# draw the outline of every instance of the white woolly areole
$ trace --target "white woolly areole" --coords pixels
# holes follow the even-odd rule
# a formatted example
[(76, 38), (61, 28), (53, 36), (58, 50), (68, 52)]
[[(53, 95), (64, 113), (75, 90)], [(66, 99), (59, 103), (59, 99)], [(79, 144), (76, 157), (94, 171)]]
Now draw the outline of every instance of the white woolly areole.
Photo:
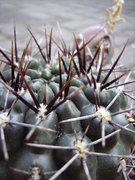
[[(101, 83), (100, 82), (96, 82), (96, 89), (95, 90), (99, 93), (101, 90)], [(94, 84), (92, 84), (93, 89), (94, 88)]]
[(9, 121), (9, 117), (7, 112), (3, 112), (5, 113), (0, 114), (0, 127), (4, 128)]
[(39, 166), (38, 168), (38, 166), (34, 166), (33, 168), (32, 166), (31, 173), (31, 179), (34, 180), (40, 180), (41, 178), (40, 172), (41, 173)]
[(107, 111), (104, 107), (100, 107), (96, 112), (96, 114), (101, 121), (102, 119), (102, 122), (106, 122), (111, 121), (111, 116), (109, 111)]
[(20, 95), (24, 94), (25, 91), (23, 87), (20, 88), (22, 89), (18, 91), (19, 96)]
[(99, 93), (101, 87), (101, 83), (99, 82), (97, 82), (96, 85), (96, 89)]
[(130, 113), (126, 113), (125, 116), (128, 122), (131, 123), (135, 124), (134, 121), (134, 119)]
[(18, 62), (14, 62), (14, 65), (17, 67), (19, 67), (19, 63)]
[(76, 149), (79, 154), (79, 158), (82, 159), (86, 159), (87, 155), (86, 152), (87, 148), (85, 143), (80, 140), (77, 140), (74, 145)]
[(45, 113), (47, 112), (46, 105), (45, 105), (42, 103), (41, 102), (39, 109), (38, 108), (38, 113), (36, 117), (38, 121), (39, 120), (42, 121), (40, 120), (45, 120), (46, 116)]
[(119, 163), (119, 166), (117, 171), (118, 173), (123, 170), (126, 171), (127, 170), (126, 166), (126, 162), (125, 159), (121, 159)]

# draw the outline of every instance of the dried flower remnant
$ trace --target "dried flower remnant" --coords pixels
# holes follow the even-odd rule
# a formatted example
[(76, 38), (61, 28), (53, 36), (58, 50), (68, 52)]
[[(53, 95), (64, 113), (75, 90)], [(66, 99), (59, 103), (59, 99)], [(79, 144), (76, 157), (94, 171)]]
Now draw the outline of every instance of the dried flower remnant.
[(123, 6), (124, 2), (125, 4), (124, 0), (114, 0), (114, 4), (115, 3), (113, 6), (106, 9), (107, 15), (106, 25), (108, 29), (109, 29), (113, 32), (115, 31), (115, 27), (116, 23), (122, 20), (124, 20), (124, 19), (121, 15), (122, 10)]

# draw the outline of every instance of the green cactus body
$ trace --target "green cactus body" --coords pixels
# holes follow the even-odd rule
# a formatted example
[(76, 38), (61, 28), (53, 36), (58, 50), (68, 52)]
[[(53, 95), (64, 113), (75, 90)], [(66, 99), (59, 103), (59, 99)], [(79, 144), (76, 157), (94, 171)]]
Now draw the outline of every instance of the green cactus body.
[[(120, 158), (112, 157), (100, 157), (96, 158), (98, 159), (98, 167), (97, 172), (98, 170), (97, 175), (98, 173), (97, 179), (100, 180), (105, 179), (107, 180), (109, 176), (109, 179), (114, 180), (112, 179), (116, 179), (120, 180), (123, 179), (122, 174), (121, 172), (118, 172), (118, 169), (120, 165)], [(101, 150), (103, 153), (111, 154), (115, 155), (116, 154), (123, 154), (127, 153), (123, 145), (123, 144), (118, 142), (114, 147), (108, 150), (105, 149)]]
[(8, 164), (7, 166), (6, 162), (0, 161), (0, 177), (2, 180), (6, 180), (12, 178), (12, 177), (9, 171)]
[[(69, 101), (67, 101), (59, 107), (57, 109), (58, 116), (60, 121), (67, 119), (68, 119), (80, 116), (80, 112), (77, 108), (73, 102), (68, 100)], [(61, 130), (64, 132), (69, 133), (73, 133), (74, 131), (74, 130), (78, 132), (82, 129), (81, 128), (80, 122), (70, 122), (72, 123), (62, 124), (61, 125)]]
[[(44, 131), (39, 129), (39, 130), (37, 129), (34, 133), (29, 141), (34, 143), (45, 144), (53, 144), (56, 140), (58, 128), (58, 120), (57, 116), (55, 112), (51, 112), (50, 114), (40, 121), (39, 122), (40, 127), (42, 127), (49, 128), (50, 130), (50, 131), (44, 130)], [(34, 125), (38, 121), (37, 116), (32, 110), (29, 110), (27, 113), (26, 117), (25, 115), (25, 122), (28, 124), (32, 124)], [(52, 129), (55, 130), (51, 132), (51, 130)]]
[[(42, 152), (42, 154), (34, 153), (27, 149), (22, 149), (16, 156), (16, 158), (14, 158), (12, 163), (14, 167), (15, 168), (23, 171), (23, 173), (21, 173), (18, 171), (17, 170), (13, 172), (13, 179), (17, 180), (18, 178), (22, 180), (33, 178), (33, 179), (37, 177), (40, 179), (45, 179), (45, 180), (49, 178), (56, 170), (57, 172), (57, 167), (55, 162), (52, 158), (52, 153), (50, 150), (49, 152), (47, 151)], [(37, 173), (33, 173), (34, 168), (37, 168)], [(50, 173), (50, 174), (48, 173), (49, 171)]]
[[(58, 140), (56, 144), (60, 146), (63, 145), (61, 146), (77, 147), (78, 145), (78, 149), (76, 150), (69, 150), (71, 151), (65, 150), (56, 150), (55, 153), (55, 157), (59, 165), (61, 166), (67, 162), (79, 151), (79, 155), (78, 157), (71, 165), (68, 169), (69, 175), (70, 173), (72, 178), (73, 177), (76, 179), (85, 179), (87, 178), (84, 172), (83, 171), (82, 161), (85, 160), (88, 165), (89, 169), (92, 179), (96, 179), (96, 171), (97, 162), (96, 157), (89, 156), (88, 157), (86, 153), (85, 155), (85, 151), (87, 148), (86, 149), (85, 144), (90, 143), (90, 141), (86, 136), (81, 142), (81, 139), (83, 135), (84, 134), (80, 134), (82, 133), (77, 134), (77, 139), (76, 139), (74, 134), (69, 134), (65, 133), (67, 134), (62, 134)], [(89, 149), (92, 151), (94, 151), (94, 148)], [(58, 157), (62, 156), (61, 157), (61, 158)]]

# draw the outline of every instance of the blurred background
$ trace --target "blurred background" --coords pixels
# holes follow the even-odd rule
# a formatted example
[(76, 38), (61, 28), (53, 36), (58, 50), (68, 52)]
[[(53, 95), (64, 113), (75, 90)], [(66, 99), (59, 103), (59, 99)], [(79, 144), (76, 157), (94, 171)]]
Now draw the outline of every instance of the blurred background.
[[(60, 24), (63, 34), (65, 41), (70, 44), (72, 40), (73, 36), (73, 32), (78, 33), (89, 26), (99, 24), (103, 24), (105, 20), (106, 14), (105, 9), (113, 5), (113, 0), (52, 0), (25, 0), (21, 1), (17, 0), (0, 0), (0, 47), (6, 49), (10, 49), (11, 45), (11, 41), (13, 38), (13, 30), (14, 24), (16, 24), (17, 34), (18, 47), (20, 50), (23, 49), (30, 35), (27, 30), (28, 26), (37, 38), (39, 40), (44, 37), (44, 30), (46, 26), (49, 30), (53, 26), (53, 33), (56, 38), (60, 38), (59, 32), (57, 26), (57, 21)], [(129, 43), (127, 48), (122, 58), (122, 63), (127, 67), (135, 67), (135, 25), (134, 21), (135, 17), (135, 0), (126, 0), (124, 5), (122, 14), (125, 19), (125, 22), (121, 22), (116, 25), (116, 32), (114, 33), (115, 43), (115, 55), (118, 55), (125, 42), (129, 39)]]

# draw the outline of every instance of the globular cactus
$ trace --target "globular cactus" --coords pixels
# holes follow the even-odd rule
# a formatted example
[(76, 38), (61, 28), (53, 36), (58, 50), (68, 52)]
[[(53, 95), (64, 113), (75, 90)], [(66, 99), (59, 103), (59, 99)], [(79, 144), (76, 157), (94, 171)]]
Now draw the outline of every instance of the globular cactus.
[[(19, 55), (17, 49), (16, 32), (14, 28), (14, 43), (12, 43), (11, 51), (10, 55), (0, 49), (2, 66), (0, 84), (0, 179), (5, 180), (11, 179), (16, 180), (18, 179), (23, 180), (61, 179), (92, 180), (118, 180), (129, 179), (133, 173), (135, 158), (130, 148), (135, 138), (134, 116), (131, 115), (134, 108), (129, 106), (133, 98), (124, 88), (129, 82), (130, 72), (125, 72), (117, 76), (115, 70), (118, 62), (121, 57), (126, 45), (123, 48), (118, 57), (108, 70), (103, 67), (105, 57), (105, 44), (100, 42), (100, 46), (93, 54), (90, 61), (86, 59), (86, 51), (87, 42), (83, 42), (81, 47), (75, 35), (74, 36), (75, 49), (69, 52), (65, 47), (61, 47), (55, 42), (59, 49), (56, 58), (52, 57), (51, 51), (53, 39), (51, 30), (50, 37), (46, 36), (46, 52), (41, 48), (32, 32), (29, 30), (30, 33), (40, 51), (41, 57), (31, 57), (28, 53), (31, 40), (27, 44), (21, 56)], [(126, 81), (120, 84), (119, 81), (124, 76)]]
[[(134, 109), (133, 105), (134, 98), (130, 92), (126, 90), (126, 85), (135, 81), (129, 81), (131, 73), (128, 71), (123, 72), (117, 74), (116, 67), (126, 47), (127, 43), (124, 46), (117, 58), (111, 61), (113, 53), (113, 37), (109, 28), (113, 30), (115, 23), (121, 19), (120, 15), (123, 1), (115, 0), (116, 5), (107, 10), (109, 19), (106, 23), (106, 27), (96, 26), (89, 28), (79, 35), (74, 35), (74, 49), (68, 48), (62, 36), (62, 46), (54, 40), (52, 33), (52, 29), (49, 34), (45, 29), (45, 49), (41, 47), (32, 32), (28, 29), (31, 37), (21, 55), (18, 53), (16, 33), (16, 28), (14, 28), (14, 37), (11, 48), (11, 53), (7, 54), (4, 50), (0, 49), (0, 59), (1, 63), (0, 80), (0, 180), (56, 180), (66, 180), (70, 179), (81, 180), (121, 180), (134, 179), (135, 158), (134, 154), (135, 150), (134, 142), (135, 138), (135, 130)], [(41, 55), (33, 57), (30, 53), (32, 38), (34, 41)], [(55, 57), (52, 53), (54, 43), (58, 50)], [(111, 64), (106, 69), (104, 64)], [(124, 83), (119, 81), (124, 77)]]

